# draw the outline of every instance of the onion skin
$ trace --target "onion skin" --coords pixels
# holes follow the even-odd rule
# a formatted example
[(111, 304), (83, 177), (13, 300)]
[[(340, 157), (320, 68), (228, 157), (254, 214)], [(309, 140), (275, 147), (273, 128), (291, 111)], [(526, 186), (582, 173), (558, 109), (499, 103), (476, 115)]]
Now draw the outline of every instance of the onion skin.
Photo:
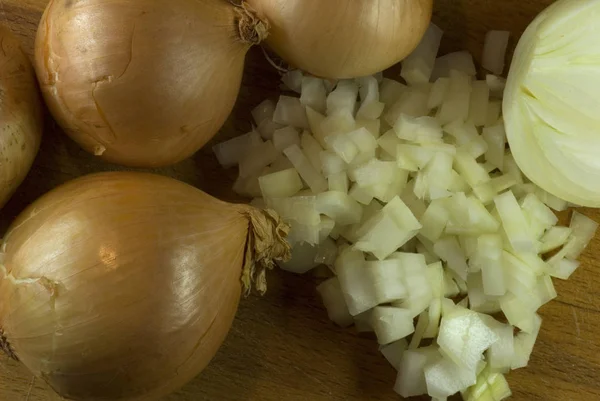
[(222, 126), (231, 112), (240, 88), (245, 56), (250, 47), (266, 36), (268, 27), (253, 16), (250, 9), (235, 6), (224, 0), (124, 0), (120, 1), (98, 0), (51, 0), (42, 17), (35, 44), (35, 66), (45, 99), (53, 115), (68, 135), (86, 150), (114, 163), (136, 167), (155, 167), (173, 164), (191, 156), (213, 137)]
[(266, 42), (280, 57), (293, 66), (320, 77), (333, 79), (352, 78), (370, 75), (388, 68), (408, 56), (417, 46), (429, 25), (432, 11), (433, 0), (247, 0), (270, 24), (270, 34)]
[(22, 50), (19, 41), (7, 28), (0, 26), (0, 46), (2, 50), (0, 54), (0, 208), (2, 208), (27, 175), (38, 152), (42, 136), (43, 124), (42, 104), (34, 72), (29, 60)]
[[(10, 227), (0, 252), (0, 323), (1, 345), (64, 397), (77, 400), (156, 400), (176, 390), (195, 376), (207, 365), (225, 338), (234, 318), (243, 288), (241, 277), (248, 278), (254, 268), (250, 259), (289, 257), (289, 247), (282, 238), (288, 231), (266, 214), (248, 206), (223, 203), (190, 186), (169, 178), (149, 174), (120, 172), (91, 175), (63, 185), (32, 204)], [(261, 275), (255, 272), (255, 280), (262, 280)]]

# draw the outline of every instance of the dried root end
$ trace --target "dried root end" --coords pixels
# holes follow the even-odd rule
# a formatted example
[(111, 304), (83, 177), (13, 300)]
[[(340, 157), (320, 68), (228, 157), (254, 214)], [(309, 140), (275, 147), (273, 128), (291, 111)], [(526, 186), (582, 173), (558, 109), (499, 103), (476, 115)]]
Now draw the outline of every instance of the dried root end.
[(235, 9), (237, 16), (237, 22), (239, 34), (242, 41), (251, 45), (258, 45), (268, 37), (270, 26), (269, 22), (265, 19), (260, 17), (256, 11), (250, 5), (243, 1), (240, 5), (236, 5)]
[(8, 356), (13, 359), (17, 361), (19, 361), (18, 357), (17, 357), (4, 334), (4, 332), (0, 327), (0, 350), (1, 350)]
[(276, 261), (288, 261), (291, 257), (291, 245), (285, 240), (291, 227), (282, 221), (278, 214), (272, 210), (261, 210), (250, 208), (247, 212), (250, 224), (244, 264), (242, 276), (242, 282), (245, 295), (250, 295), (253, 285), (262, 296), (267, 290), (266, 276), (266, 271), (274, 269)]

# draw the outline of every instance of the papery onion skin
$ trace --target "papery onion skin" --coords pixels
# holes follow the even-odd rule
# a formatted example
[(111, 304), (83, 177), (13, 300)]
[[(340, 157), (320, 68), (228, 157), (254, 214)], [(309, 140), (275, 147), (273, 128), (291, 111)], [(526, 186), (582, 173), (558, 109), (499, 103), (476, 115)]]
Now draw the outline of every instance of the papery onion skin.
[(525, 175), (538, 186), (557, 197), (579, 206), (600, 207), (600, 128), (598, 93), (600, 89), (600, 50), (598, 46), (600, 2), (592, 0), (561, 0), (552, 4), (533, 21), (522, 36), (515, 51), (507, 81), (503, 104), (503, 113), (508, 141), (515, 160)]
[(411, 53), (417, 46), (429, 25), (432, 11), (432, 0), (247, 0), (270, 24), (270, 34), (266, 42), (280, 57), (293, 66), (320, 77), (334, 79), (367, 76), (383, 70), (399, 62)]
[(34, 72), (31, 63), (22, 50), (19, 41), (7, 28), (0, 26), (0, 46), (2, 50), (0, 54), (0, 209), (5, 204), (27, 175), (38, 152), (42, 136), (43, 122), (42, 104)]
[(286, 232), (265, 214), (249, 206), (224, 203), (190, 186), (169, 178), (147, 174), (119, 172), (92, 175), (68, 183), (51, 192), (30, 206), (8, 230), (0, 255), (0, 329), (2, 348), (14, 355), (36, 375), (43, 378), (63, 397), (78, 400), (155, 400), (177, 389), (199, 373), (209, 362), (223, 341), (233, 321), (243, 287), (241, 279), (244, 265), (244, 278), (252, 272), (247, 259), (267, 256), (273, 258), (289, 256), (289, 247), (282, 238), (272, 237), (269, 228), (278, 235)]
[(266, 36), (268, 27), (254, 17), (251, 10), (220, 0), (126, 0), (120, 1), (98, 0), (52, 0), (47, 6), (38, 30), (35, 49), (36, 70), (47, 103), (53, 115), (68, 135), (88, 151), (110, 162), (137, 167), (153, 167), (173, 164), (191, 156), (216, 134), (230, 114), (240, 89), (245, 55), (249, 48)]

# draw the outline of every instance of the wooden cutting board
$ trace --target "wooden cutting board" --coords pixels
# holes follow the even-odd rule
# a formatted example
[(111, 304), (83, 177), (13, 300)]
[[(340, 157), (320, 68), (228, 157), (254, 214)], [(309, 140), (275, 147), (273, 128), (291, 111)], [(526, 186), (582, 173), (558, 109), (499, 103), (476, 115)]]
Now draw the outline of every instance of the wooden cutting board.
[[(342, 330), (329, 323), (316, 294), (313, 279), (275, 271), (270, 277), (270, 290), (264, 298), (253, 296), (243, 301), (231, 333), (219, 353), (205, 372), (167, 401), (319, 401), (398, 400), (392, 389), (396, 373), (378, 353), (376, 343), (372, 338), (358, 336), (352, 329)], [(544, 322), (529, 368), (510, 373), (508, 378), (514, 393), (514, 401), (585, 401), (600, 400), (600, 255), (600, 238), (597, 238), (583, 257), (583, 265), (569, 282), (555, 282), (560, 297), (541, 310)], [(552, 0), (437, 0), (435, 20), (447, 33), (444, 44), (446, 50), (470, 49), (475, 55), (481, 54), (483, 36), (488, 29), (510, 30), (514, 36), (512, 46), (527, 25)], [(0, 212), (0, 235), (24, 206), (59, 184), (86, 173), (120, 169), (100, 162), (82, 151), (49, 120), (40, 154), (28, 179), (5, 209)], [(250, 129), (250, 109), (266, 96), (276, 94), (278, 76), (264, 60), (260, 50), (249, 55), (244, 84), (236, 110), (217, 140), (244, 133)], [(193, 158), (173, 167), (155, 171), (183, 180), (225, 200), (236, 199), (230, 190), (232, 173), (220, 170), (208, 147)], [(0, 401), (55, 401), (60, 399), (40, 379), (35, 379), (19, 364), (2, 356), (0, 360)], [(31, 55), (36, 27), (48, 0), (0, 0), (0, 19), (22, 38), (24, 49)], [(585, 210), (586, 214), (600, 221), (600, 212)]]

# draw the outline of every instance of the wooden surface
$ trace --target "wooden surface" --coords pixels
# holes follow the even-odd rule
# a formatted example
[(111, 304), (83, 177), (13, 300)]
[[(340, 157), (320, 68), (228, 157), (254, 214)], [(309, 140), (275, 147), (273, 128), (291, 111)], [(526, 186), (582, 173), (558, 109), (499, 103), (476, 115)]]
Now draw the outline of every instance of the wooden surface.
[[(168, 397), (165, 401), (322, 401), (399, 400), (392, 390), (395, 373), (378, 353), (374, 339), (356, 335), (352, 329), (341, 330), (329, 323), (317, 297), (312, 279), (277, 272), (270, 275), (270, 290), (264, 298), (252, 297), (244, 301), (228, 339), (208, 369), (178, 393)], [(583, 265), (569, 282), (556, 282), (559, 298), (541, 310), (544, 321), (539, 340), (528, 368), (511, 373), (508, 378), (516, 401), (580, 401), (600, 400), (600, 254), (600, 237), (591, 246), (583, 258)], [(446, 50), (469, 48), (475, 55), (481, 54), (483, 34), (489, 29), (510, 30), (516, 39), (534, 16), (552, 1), (548, 0), (437, 0), (435, 20), (447, 33), (444, 45)], [(114, 166), (103, 164), (83, 152), (63, 135), (49, 119), (41, 152), (28, 179), (5, 209), (0, 212), (0, 234), (24, 206), (57, 185), (85, 173), (119, 169)], [(217, 140), (243, 133), (250, 129), (249, 109), (266, 96), (274, 94), (278, 84), (276, 73), (264, 62), (261, 52), (254, 50), (249, 56), (245, 82), (236, 111)], [(229, 189), (232, 172), (224, 172), (219, 169), (208, 147), (193, 158), (174, 167), (157, 171), (188, 182), (222, 199), (235, 199)], [(22, 366), (2, 356), (0, 360), (0, 401), (55, 401), (60, 399), (42, 382), (33, 378)], [(47, 0), (0, 0), (0, 19), (22, 38), (24, 48), (31, 55), (36, 27)], [(584, 211), (599, 221), (600, 212)]]

